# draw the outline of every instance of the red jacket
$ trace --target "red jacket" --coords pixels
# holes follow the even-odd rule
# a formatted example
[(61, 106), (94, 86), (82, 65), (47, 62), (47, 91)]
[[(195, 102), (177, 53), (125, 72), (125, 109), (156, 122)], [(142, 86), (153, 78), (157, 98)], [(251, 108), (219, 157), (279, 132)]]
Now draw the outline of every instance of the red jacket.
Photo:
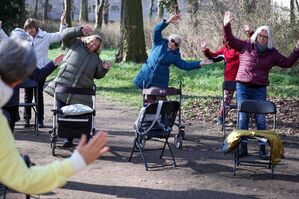
[(209, 50), (208, 48), (203, 51), (204, 55), (209, 59), (211, 59), (213, 56), (214, 58), (220, 55), (223, 55), (226, 63), (224, 73), (224, 80), (227, 80), (234, 81), (236, 77), (238, 71), (239, 65), (239, 52), (231, 48), (225, 46), (221, 48), (214, 53)]
[(272, 67), (277, 66), (284, 68), (288, 68), (293, 66), (299, 57), (299, 49), (295, 48), (289, 57), (286, 57), (279, 53), (277, 49), (273, 48), (274, 49), (268, 49), (260, 55), (258, 55), (258, 50), (256, 45), (251, 43), (250, 44), (250, 40), (246, 41), (239, 40), (232, 35), (231, 27), (229, 23), (227, 26), (224, 26), (224, 39), (228, 42), (231, 47), (240, 52), (240, 63), (238, 72), (236, 77), (236, 81), (247, 83), (254, 85), (258, 85), (265, 86), (269, 85), (269, 72)]

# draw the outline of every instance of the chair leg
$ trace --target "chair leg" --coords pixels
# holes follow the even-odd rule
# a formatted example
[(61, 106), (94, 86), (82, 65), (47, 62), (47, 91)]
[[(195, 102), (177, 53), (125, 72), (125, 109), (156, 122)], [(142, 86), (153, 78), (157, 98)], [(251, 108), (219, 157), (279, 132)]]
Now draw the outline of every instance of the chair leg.
[(128, 162), (131, 162), (131, 159), (135, 150), (136, 146), (136, 140), (137, 138), (134, 139), (134, 144), (132, 149), (131, 154), (129, 158)]
[(166, 145), (167, 141), (168, 143), (167, 138), (165, 142), (164, 143), (164, 147), (163, 145), (162, 151), (160, 156), (160, 160), (161, 159), (164, 153), (164, 152)]
[(233, 176), (236, 176), (237, 162), (238, 153), (238, 149), (236, 149), (234, 153), (234, 163), (233, 172)]
[(170, 153), (172, 157), (173, 162), (175, 167), (177, 166), (174, 156), (174, 155), (171, 148), (169, 143), (167, 139), (166, 142), (166, 143), (169, 149)]

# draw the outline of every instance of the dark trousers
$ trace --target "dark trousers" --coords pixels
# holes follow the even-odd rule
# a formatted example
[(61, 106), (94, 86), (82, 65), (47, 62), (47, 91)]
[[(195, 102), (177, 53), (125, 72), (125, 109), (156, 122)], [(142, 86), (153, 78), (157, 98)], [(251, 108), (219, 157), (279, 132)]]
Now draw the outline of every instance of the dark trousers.
[(7, 117), (11, 130), (14, 131), (15, 123), (20, 120), (19, 115), (19, 107), (17, 106), (4, 106), (2, 109), (6, 112), (4, 112), (6, 117)]
[[(44, 117), (44, 106), (43, 91), (43, 87), (45, 82), (38, 82), (38, 88), (37, 95), (39, 96), (36, 96), (36, 93), (33, 88), (25, 89), (25, 100), (23, 100), (27, 103), (31, 103), (33, 99), (33, 95), (34, 97), (36, 102), (37, 100), (38, 104), (37, 108), (38, 114), (38, 123), (43, 123)], [(29, 107), (25, 107), (24, 110), (24, 119), (26, 120), (30, 120), (31, 118), (31, 108)]]

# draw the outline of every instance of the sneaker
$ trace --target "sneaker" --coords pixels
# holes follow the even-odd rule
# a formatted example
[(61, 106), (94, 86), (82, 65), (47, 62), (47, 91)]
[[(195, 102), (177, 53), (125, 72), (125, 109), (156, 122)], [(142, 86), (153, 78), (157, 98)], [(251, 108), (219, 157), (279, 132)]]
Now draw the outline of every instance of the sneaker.
[(44, 122), (40, 122), (39, 124), (38, 122), (38, 128), (44, 128), (45, 127), (43, 123)]
[(66, 140), (65, 140), (62, 146), (63, 147), (72, 147), (73, 145), (72, 141)]
[(26, 128), (30, 127), (30, 121), (29, 120), (25, 120), (24, 128), (25, 127)]
[(268, 157), (266, 150), (266, 145), (260, 145), (259, 155), (260, 159), (264, 160), (268, 160), (269, 159), (269, 155)]
[(244, 157), (248, 155), (247, 143), (243, 142), (240, 143), (239, 154), (239, 158), (240, 158)]
[(219, 116), (216, 121), (218, 125), (222, 125), (223, 123), (223, 117)]

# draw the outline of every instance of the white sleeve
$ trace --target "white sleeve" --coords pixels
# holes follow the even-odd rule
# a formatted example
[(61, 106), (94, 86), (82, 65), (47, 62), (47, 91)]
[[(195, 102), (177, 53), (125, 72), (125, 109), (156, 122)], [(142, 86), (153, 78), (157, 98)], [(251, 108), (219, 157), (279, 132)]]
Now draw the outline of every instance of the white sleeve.
[(75, 150), (72, 155), (70, 159), (71, 161), (71, 163), (74, 169), (75, 173), (77, 173), (84, 168), (88, 166), (87, 165), (81, 154), (76, 150)]

